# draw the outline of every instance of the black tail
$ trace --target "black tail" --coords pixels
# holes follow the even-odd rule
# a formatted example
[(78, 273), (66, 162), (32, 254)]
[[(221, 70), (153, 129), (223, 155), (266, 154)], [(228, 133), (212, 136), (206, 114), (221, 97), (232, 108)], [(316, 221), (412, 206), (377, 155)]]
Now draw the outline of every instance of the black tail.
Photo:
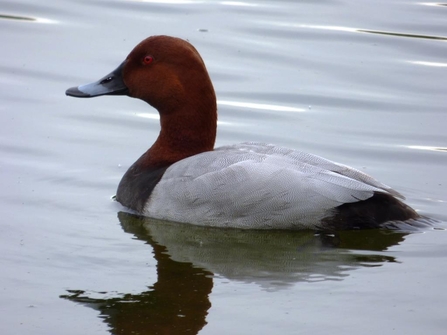
[(375, 192), (371, 198), (353, 203), (347, 203), (336, 207), (332, 215), (322, 220), (325, 229), (332, 230), (370, 229), (382, 227), (385, 222), (392, 221), (403, 221), (420, 218), (416, 211), (393, 196), (389, 194), (380, 192)]

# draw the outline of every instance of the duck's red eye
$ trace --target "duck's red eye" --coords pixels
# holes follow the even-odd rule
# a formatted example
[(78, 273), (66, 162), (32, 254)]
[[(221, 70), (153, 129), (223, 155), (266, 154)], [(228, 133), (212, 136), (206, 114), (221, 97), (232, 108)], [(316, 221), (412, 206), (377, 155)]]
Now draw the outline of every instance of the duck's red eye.
[(153, 62), (153, 57), (149, 55), (147, 55), (143, 58), (143, 62), (146, 66), (147, 65)]

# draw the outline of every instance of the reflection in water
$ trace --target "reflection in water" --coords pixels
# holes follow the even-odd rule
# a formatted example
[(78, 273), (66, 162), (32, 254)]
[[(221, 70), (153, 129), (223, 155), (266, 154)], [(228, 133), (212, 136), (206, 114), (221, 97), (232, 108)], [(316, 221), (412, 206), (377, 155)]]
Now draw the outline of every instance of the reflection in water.
[(157, 264), (158, 281), (146, 291), (139, 294), (123, 294), (118, 297), (101, 297), (78, 290), (71, 290), (61, 297), (98, 310), (104, 320), (109, 325), (111, 334), (197, 334), (206, 324), (206, 316), (211, 305), (209, 298), (213, 285), (213, 274), (241, 282), (252, 283), (272, 292), (290, 287), (301, 281), (341, 280), (357, 268), (364, 266), (380, 266), (385, 262), (396, 262), (395, 258), (383, 253), (386, 249), (403, 241), (406, 233), (380, 230), (340, 232), (336, 235), (330, 234), (323, 235), (312, 232), (260, 231), (212, 228), (166, 222), (141, 217), (121, 212), (119, 219), (124, 230), (149, 244), (153, 250)]
[(112, 334), (197, 334), (206, 323), (205, 318), (211, 305), (208, 297), (213, 286), (212, 273), (193, 266), (189, 263), (181, 263), (171, 260), (166, 247), (155, 242), (145, 229), (137, 218), (126, 215), (120, 215), (120, 219), (126, 232), (133, 234), (139, 239), (146, 241), (152, 247), (157, 264), (158, 281), (146, 291), (139, 294), (124, 294), (118, 297), (108, 298), (91, 298), (84, 292), (70, 290), (68, 294), (61, 297), (86, 305), (101, 312), (101, 316), (108, 325)]

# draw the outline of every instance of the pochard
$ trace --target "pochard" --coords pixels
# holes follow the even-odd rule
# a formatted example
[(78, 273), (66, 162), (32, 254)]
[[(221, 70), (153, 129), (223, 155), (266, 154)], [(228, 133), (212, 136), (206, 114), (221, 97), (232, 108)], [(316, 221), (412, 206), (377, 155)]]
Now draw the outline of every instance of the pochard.
[(250, 142), (214, 148), (217, 125), (217, 109), (215, 92), (204, 62), (196, 49), (188, 41), (168, 36), (152, 36), (139, 43), (117, 69), (96, 82), (71, 88), (65, 92), (69, 96), (86, 98), (107, 95), (126, 95), (144, 100), (159, 111), (161, 130), (154, 144), (127, 170), (118, 186), (116, 197), (118, 202), (142, 215), (158, 219), (208, 226), (256, 229), (300, 229), (333, 230), (372, 228), (380, 227), (390, 221), (403, 221), (416, 219), (420, 216), (411, 208), (398, 199), (404, 197), (389, 187), (360, 171), (308, 153), (267, 144)]

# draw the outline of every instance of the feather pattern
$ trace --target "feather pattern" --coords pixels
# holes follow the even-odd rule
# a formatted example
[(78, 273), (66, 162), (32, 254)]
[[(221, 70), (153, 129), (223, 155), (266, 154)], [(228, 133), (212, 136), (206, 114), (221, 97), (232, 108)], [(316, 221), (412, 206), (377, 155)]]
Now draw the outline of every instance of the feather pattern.
[(170, 166), (154, 189), (144, 209), (144, 214), (155, 218), (208, 226), (259, 229), (320, 229), (321, 220), (331, 215), (336, 206), (368, 199), (376, 192), (386, 193), (403, 198), (400, 194), (366, 174), (357, 170), (308, 153), (267, 144), (249, 142), (217, 148), (213, 151), (205, 152), (179, 161)]

